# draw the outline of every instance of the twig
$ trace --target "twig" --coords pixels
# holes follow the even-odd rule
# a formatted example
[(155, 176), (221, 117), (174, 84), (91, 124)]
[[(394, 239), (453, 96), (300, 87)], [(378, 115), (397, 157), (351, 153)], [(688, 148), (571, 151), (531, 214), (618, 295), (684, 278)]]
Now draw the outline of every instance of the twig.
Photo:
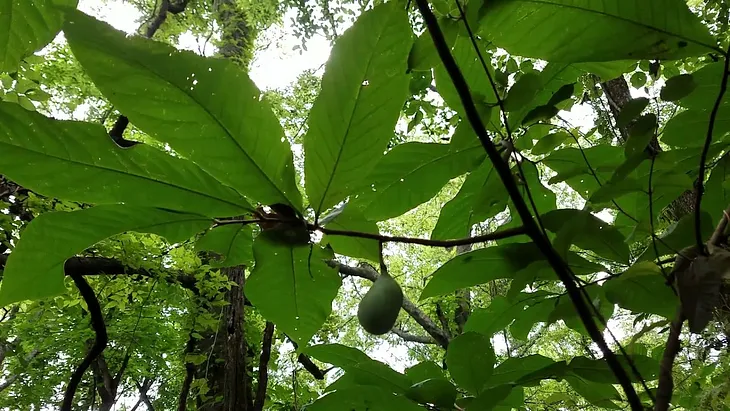
[(424, 344), (438, 344), (432, 337), (428, 336), (423, 336), (412, 334), (398, 328), (394, 327), (390, 332), (405, 340), (403, 341), (414, 342)]
[(512, 176), (508, 165), (503, 162), (496, 148), (490, 139), (472, 98), (467, 84), (449, 49), (435, 17), (429, 8), (427, 0), (415, 0), (428, 28), (440, 57), (458, 93), (468, 119), (499, 175), (522, 222), (527, 233), (536, 245), (543, 253), (565, 287), (585, 327), (592, 339), (600, 348), (608, 364), (622, 387), (633, 410), (644, 410), (641, 402), (626, 372), (616, 356), (609, 347), (593, 319), (589, 308), (574, 280), (568, 266), (557, 253), (534, 220), (527, 205), (521, 196), (518, 186)]
[(701, 203), (704, 190), (704, 182), (706, 163), (710, 145), (712, 141), (714, 126), (727, 86), (728, 77), (730, 73), (730, 57), (726, 54), (730, 54), (730, 45), (725, 56), (724, 69), (719, 92), (710, 115), (707, 132), (700, 160), (699, 169), (699, 173), (697, 183), (697, 191), (695, 201), (695, 238), (698, 248), (704, 255), (704, 248), (701, 230)]
[(449, 240), (435, 240), (419, 238), (392, 236), (342, 230), (331, 229), (324, 227), (317, 227), (310, 224), (309, 226), (310, 230), (317, 230), (329, 235), (343, 236), (370, 239), (382, 242), (391, 242), (415, 244), (437, 247), (452, 247), (462, 245), (472, 244), (497, 240), (508, 238), (528, 233), (524, 226), (506, 229), (483, 235), (459, 239)]
[(668, 410), (674, 388), (672, 372), (674, 361), (680, 349), (680, 337), (682, 325), (685, 318), (681, 305), (671, 323), (666, 346), (662, 358), (660, 365), (659, 380), (656, 395), (655, 411), (664, 411)]
[(72, 278), (81, 295), (84, 299), (90, 314), (92, 328), (95, 332), (95, 337), (94, 342), (89, 351), (73, 373), (65, 391), (63, 401), (61, 407), (61, 411), (72, 411), (74, 395), (84, 374), (89, 367), (105, 349), (108, 342), (108, 337), (101, 309), (97, 298), (93, 290), (86, 280), (81, 276), (74, 275)]
[(262, 411), (264, 406), (268, 381), (268, 364), (271, 354), (272, 342), (274, 331), (274, 323), (267, 321), (266, 324), (263, 335), (262, 350), (259, 361), (258, 380), (258, 385), (254, 402), (253, 411)]

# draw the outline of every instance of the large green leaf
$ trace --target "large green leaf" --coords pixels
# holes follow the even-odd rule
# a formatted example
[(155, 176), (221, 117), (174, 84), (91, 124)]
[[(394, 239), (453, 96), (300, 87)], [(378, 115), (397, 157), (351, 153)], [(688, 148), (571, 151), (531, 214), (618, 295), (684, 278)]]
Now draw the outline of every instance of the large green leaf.
[(331, 364), (344, 370), (347, 374), (351, 374), (355, 377), (354, 381), (360, 385), (377, 386), (395, 393), (405, 393), (412, 384), (408, 377), (394, 370), (384, 363), (374, 360), (359, 350), (339, 344), (321, 344), (305, 348), (304, 352), (309, 355), (320, 361)]
[[(587, 337), (591, 337), (576, 309), (572, 299), (565, 295), (563, 295), (557, 298), (557, 303), (548, 317), (547, 323), (550, 324), (559, 320), (563, 321), (567, 327)], [(614, 304), (606, 297), (603, 289), (597, 284), (591, 284), (583, 287), (583, 289), (588, 295), (588, 299), (601, 316), (599, 317), (592, 308), (591, 315), (597, 326), (601, 331), (606, 327), (601, 319), (609, 321), (614, 312), (615, 308)]]
[(169, 211), (155, 208), (120, 205), (102, 205), (96, 207), (70, 212), (55, 212), (43, 214), (37, 217), (28, 225), (7, 261), (0, 290), (0, 306), (23, 300), (35, 300), (57, 295), (65, 292), (64, 279), (64, 262), (92, 245), (113, 235), (127, 231), (132, 231), (157, 234), (163, 236), (171, 243), (182, 241), (201, 231), (213, 221), (203, 216)]
[(155, 207), (192, 212), (215, 217), (239, 215), (252, 210), (248, 202), (233, 190), (217, 181), (190, 161), (175, 157), (146, 145), (138, 145), (124, 150), (113, 143), (101, 125), (81, 122), (53, 120), (10, 103), (0, 103), (0, 149), (3, 154), (0, 158), (0, 172), (25, 187), (41, 194), (58, 198), (95, 204), (118, 203)]
[(592, 251), (601, 256), (619, 262), (628, 262), (630, 255), (629, 249), (622, 234), (614, 227), (585, 210), (569, 209), (552, 210), (541, 217), (544, 227), (555, 233), (559, 232), (561, 228), (570, 222), (580, 224), (572, 239), (572, 243), (581, 248)]
[(497, 46), (506, 49), (509, 53), (527, 57), (541, 58), (550, 61), (573, 62), (590, 62), (632, 59), (677, 59), (706, 53), (715, 48), (715, 41), (707, 29), (696, 16), (692, 14), (683, 0), (661, 0), (638, 2), (627, 0), (596, 1), (590, 0), (498, 0), (486, 2), (482, 11), (481, 32)]
[(253, 253), (252, 249), (253, 239), (252, 225), (232, 224), (216, 227), (203, 235), (196, 243), (195, 247), (196, 251), (209, 251), (214, 254), (210, 264), (214, 268), (242, 265), (250, 266), (253, 265)]
[[(347, 231), (354, 231), (362, 233), (379, 234), (379, 230), (376, 222), (367, 220), (360, 211), (355, 209), (348, 204), (344, 209), (336, 210), (320, 221), (325, 228)], [(361, 238), (357, 237), (334, 235), (328, 235), (327, 240), (333, 248), (336, 253), (356, 258), (361, 258), (368, 259), (372, 261), (379, 261), (380, 255), (379, 243), (375, 240)]]
[(486, 308), (476, 308), (469, 317), (464, 327), (464, 332), (471, 331), (480, 333), (490, 337), (494, 334), (508, 327), (515, 317), (523, 311), (525, 303), (521, 300), (513, 301), (509, 301), (506, 297), (498, 296), (493, 298)]
[[(468, 36), (461, 35), (456, 38), (452, 51), (452, 55), (465, 79), (474, 98), (475, 103), (479, 106), (496, 104), (496, 96), (493, 88), (471, 41)], [(451, 78), (442, 64), (434, 69), (434, 76), (438, 92), (449, 107), (463, 115), (465, 114), (459, 95), (452, 82)], [(486, 46), (482, 43), (479, 51), (489, 65), (490, 56), (485, 52)], [(488, 65), (492, 78), (494, 78), (494, 69)]]
[[(697, 86), (689, 95), (679, 100), (678, 104), (689, 109), (702, 110), (711, 110), (717, 100), (723, 77), (724, 62), (715, 62), (707, 65), (691, 74)], [(730, 101), (730, 96), (726, 93), (723, 98), (722, 103), (724, 105)]]
[[(710, 110), (691, 109), (678, 114), (671, 118), (667, 123), (661, 136), (661, 141), (666, 144), (678, 147), (696, 147), (703, 146), (705, 141), (710, 122), (711, 114)], [(730, 105), (724, 105), (720, 107), (715, 118), (713, 130), (713, 142), (720, 141), (725, 139), (726, 133), (730, 132)]]
[(601, 184), (609, 180), (614, 172), (624, 161), (624, 153), (621, 147), (605, 145), (599, 145), (581, 150), (577, 148), (569, 147), (556, 150), (541, 161), (558, 174), (549, 179), (550, 184), (564, 181), (580, 195), (588, 200), (601, 186), (596, 180), (593, 174), (594, 172)]
[(543, 258), (541, 253), (533, 243), (518, 243), (484, 248), (458, 255), (436, 270), (422, 292), (420, 298), (421, 300), (431, 297), (447, 294), (456, 290), (484, 283), (501, 278), (509, 278), (521, 269), (525, 267), (531, 262)]
[(727, 208), (730, 203), (730, 185), (727, 183), (730, 178), (730, 154), (725, 154), (711, 171), (711, 175), (704, 187), (704, 193), (701, 206), (703, 211), (709, 213), (709, 218), (703, 218), (703, 223), (706, 222), (712, 226), (716, 226), (722, 216), (723, 211)]
[(309, 114), (309, 130), (304, 139), (306, 188), (309, 200), (317, 215), (343, 200), (357, 187), (357, 183), (374, 168), (394, 133), (394, 128), (405, 100), (410, 76), (406, 75), (408, 55), (412, 44), (412, 34), (405, 9), (395, 2), (388, 2), (362, 14), (353, 26), (339, 37), (333, 48), (322, 79), (321, 91)]
[[(616, 376), (611, 369), (605, 359), (590, 359), (582, 356), (573, 358), (569, 364), (569, 371), (585, 380), (600, 383), (613, 384), (617, 382)], [(627, 372), (629, 378), (632, 382), (649, 381), (655, 380), (658, 374), (660, 367), (658, 361), (649, 357), (642, 355), (632, 355), (628, 357), (621, 355), (618, 358)], [(638, 372), (639, 376), (630, 368), (629, 363), (630, 361)]]
[(14, 71), (23, 58), (40, 49), (53, 40), (63, 24), (63, 13), (56, 8), (56, 6), (76, 7), (78, 0), (0, 0), (0, 72)]
[(501, 385), (485, 390), (480, 394), (467, 406), (466, 411), (489, 411), (494, 409), (499, 404), (504, 403), (513, 390), (513, 385)]
[(113, 28), (82, 13), (75, 11), (68, 13), (64, 31), (74, 54), (102, 93), (137, 126), (157, 140), (168, 143), (175, 151), (194, 162), (211, 175), (251, 199), (265, 204), (286, 203), (301, 210), (301, 196), (296, 186), (292, 152), (278, 120), (254, 83), (234, 62), (222, 59), (205, 58), (188, 51), (179, 51), (165, 44), (137, 37), (129, 37)]
[(659, 315), (669, 319), (673, 318), (676, 312), (676, 307), (679, 302), (677, 297), (671, 289), (658, 266), (652, 262), (644, 261), (633, 265), (618, 277), (607, 280), (603, 286), (607, 299), (625, 309), (638, 313), (650, 313)]
[(536, 323), (547, 322), (550, 314), (556, 304), (556, 299), (545, 299), (544, 297), (535, 299), (535, 303), (526, 309), (516, 317), (510, 328), (510, 334), (515, 338), (522, 341), (527, 340), (530, 332)]
[(381, 411), (423, 411), (422, 407), (403, 396), (396, 395), (380, 388), (372, 386), (358, 386), (332, 392), (318, 399), (313, 403), (304, 407), (304, 411), (372, 411), (376, 410)]
[(466, 237), (470, 235), (470, 230), (473, 225), (489, 218), (504, 210), (507, 204), (508, 196), (500, 179), (490, 160), (486, 158), (482, 164), (468, 175), (456, 196), (442, 207), (437, 223), (431, 235), (431, 239), (442, 240)]
[(405, 374), (413, 384), (429, 379), (440, 379), (444, 378), (444, 372), (442, 367), (437, 365), (431, 361), (424, 361), (406, 369)]
[[(645, 250), (638, 259), (638, 261), (654, 260), (666, 255), (675, 255), (677, 251), (689, 246), (696, 244), (694, 226), (695, 213), (691, 213), (681, 218), (678, 222), (672, 223), (660, 237), (656, 240), (655, 244), (650, 242), (647, 246)], [(702, 238), (709, 238), (714, 231), (713, 216), (703, 210), (701, 217)], [(705, 210), (705, 204), (709, 198), (706, 193), (701, 207)], [(722, 211), (715, 216), (717, 222), (722, 215)], [(728, 202), (725, 202), (723, 207), (727, 206)]]
[(338, 292), (341, 282), (335, 270), (327, 265), (325, 261), (333, 258), (332, 253), (315, 245), (309, 246), (292, 246), (278, 242), (263, 233), (254, 240), (253, 251), (256, 264), (245, 285), (246, 296), (263, 316), (274, 323), (284, 332), (301, 346), (306, 345), (309, 340), (320, 328), (332, 311), (332, 303)]
[(485, 157), (485, 152), (481, 146), (474, 146), (464, 149), (455, 149), (445, 144), (410, 142), (397, 146), (386, 154), (377, 164), (375, 168), (365, 180), (371, 185), (352, 199), (352, 206), (361, 208), (366, 218), (375, 221), (381, 221), (398, 216), (431, 199), (450, 179), (465, 173), (478, 166)]
[[(512, 357), (505, 360), (494, 369), (493, 374), (487, 385), (488, 387), (506, 384), (523, 384), (522, 378), (530, 374), (554, 364), (555, 361), (547, 357), (537, 354), (520, 357)], [(524, 381), (524, 385), (535, 385), (536, 381)]]
[[(520, 125), (530, 111), (535, 107), (543, 105), (547, 105), (553, 95), (564, 86), (575, 82), (582, 73), (580, 69), (574, 65), (555, 63), (548, 63), (539, 74), (541, 83), (539, 90), (532, 100), (531, 104), (527, 105), (520, 109), (511, 112), (509, 116), (509, 121), (513, 128)], [(561, 104), (558, 108), (563, 108)]]
[(456, 383), (462, 388), (475, 395), (481, 393), (485, 385), (493, 373), (495, 361), (495, 355), (490, 341), (490, 337), (474, 332), (465, 332), (452, 340), (449, 345), (446, 355), (446, 362), (449, 372)]
[(593, 405), (603, 409), (623, 409), (612, 401), (621, 401), (622, 399), (620, 395), (614, 386), (610, 384), (605, 384), (595, 383), (584, 379), (576, 375), (569, 375), (565, 377), (565, 379), (575, 391)]

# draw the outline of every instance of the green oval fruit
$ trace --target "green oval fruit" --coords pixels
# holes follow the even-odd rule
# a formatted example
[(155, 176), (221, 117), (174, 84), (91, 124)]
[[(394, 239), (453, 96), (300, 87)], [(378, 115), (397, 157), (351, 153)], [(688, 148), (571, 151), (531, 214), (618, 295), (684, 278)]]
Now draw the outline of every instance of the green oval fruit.
[(378, 277), (370, 289), (361, 300), (358, 309), (358, 319), (363, 329), (372, 334), (381, 335), (386, 333), (391, 330), (394, 325), (403, 302), (403, 294), (399, 285), (393, 278), (386, 274), (383, 274)]

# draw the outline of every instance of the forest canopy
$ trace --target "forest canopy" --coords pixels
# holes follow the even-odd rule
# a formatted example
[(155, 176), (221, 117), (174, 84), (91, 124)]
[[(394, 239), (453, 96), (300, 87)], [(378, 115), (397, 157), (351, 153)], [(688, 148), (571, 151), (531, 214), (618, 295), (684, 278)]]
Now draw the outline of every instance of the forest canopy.
[(400, 411), (565, 410), (730, 410), (730, 183), (730, 92), (730, 4), (720, 0), (301, 0), (0, 0), (0, 410)]

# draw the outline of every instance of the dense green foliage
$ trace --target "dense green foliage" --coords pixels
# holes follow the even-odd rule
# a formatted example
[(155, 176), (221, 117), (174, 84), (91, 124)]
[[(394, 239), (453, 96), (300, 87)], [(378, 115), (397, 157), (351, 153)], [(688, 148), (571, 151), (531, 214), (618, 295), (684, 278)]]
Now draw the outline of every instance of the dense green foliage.
[[(663, 387), (670, 381), (671, 408), (692, 410), (730, 410), (730, 276), (726, 227), (730, 202), (730, 93), (726, 93), (730, 47), (728, 4), (722, 1), (465, 0), (260, 2), (249, 0), (131, 1), (128, 6), (142, 13), (139, 35), (130, 35), (83, 11), (71, 0), (0, 1), (0, 307), (0, 410), (54, 409), (66, 399), (75, 409), (240, 410), (481, 410), (638, 409), (635, 402), (664, 411)], [(313, 38), (322, 34), (333, 46), (323, 69), (303, 71), (288, 88), (260, 90), (249, 71), (265, 35), (287, 28), (302, 53)], [(182, 49), (185, 35), (215, 46), (215, 53)], [(680, 354), (673, 353), (672, 323), (686, 318), (690, 327), (679, 334)]]

